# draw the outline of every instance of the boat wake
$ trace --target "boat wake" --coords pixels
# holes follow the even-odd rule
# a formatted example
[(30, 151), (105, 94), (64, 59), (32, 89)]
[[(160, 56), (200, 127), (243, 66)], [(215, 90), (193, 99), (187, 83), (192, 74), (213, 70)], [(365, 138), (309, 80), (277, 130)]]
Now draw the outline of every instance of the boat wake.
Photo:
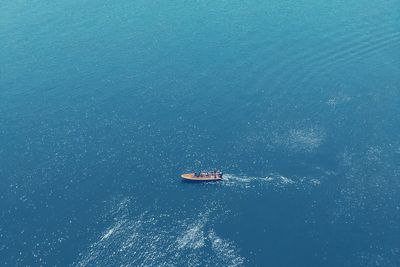
[(224, 186), (232, 187), (251, 188), (255, 188), (261, 186), (259, 185), (270, 186), (276, 189), (282, 188), (293, 187), (299, 189), (307, 187), (315, 187), (321, 185), (321, 180), (313, 178), (301, 177), (289, 177), (278, 174), (271, 174), (262, 177), (241, 175), (228, 174), (224, 174), (222, 182)]

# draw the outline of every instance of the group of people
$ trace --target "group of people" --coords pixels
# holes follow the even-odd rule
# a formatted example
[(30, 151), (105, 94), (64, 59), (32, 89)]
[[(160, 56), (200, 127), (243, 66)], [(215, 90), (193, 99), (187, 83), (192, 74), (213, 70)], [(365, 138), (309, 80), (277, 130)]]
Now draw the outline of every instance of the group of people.
[(194, 173), (194, 176), (197, 177), (209, 177), (218, 178), (222, 178), (223, 174), (222, 172), (218, 170), (213, 170), (215, 171), (209, 171), (211, 172), (206, 171), (203, 171), (198, 173)]

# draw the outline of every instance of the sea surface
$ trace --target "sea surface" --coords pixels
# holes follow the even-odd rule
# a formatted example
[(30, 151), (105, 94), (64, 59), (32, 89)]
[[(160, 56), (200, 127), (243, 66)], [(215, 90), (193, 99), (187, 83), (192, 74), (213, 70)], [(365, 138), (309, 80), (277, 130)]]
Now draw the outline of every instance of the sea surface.
[[(271, 0), (190, 0), (122, 0), (118, 1), (80, 0), (31, 1), (0, 1), (0, 266), (305, 266), (389, 266), (400, 266), (400, 1), (333, 0), (299, 1)], [(216, 168), (224, 170), (224, 181), (213, 183), (184, 183), (180, 178), (181, 173)]]

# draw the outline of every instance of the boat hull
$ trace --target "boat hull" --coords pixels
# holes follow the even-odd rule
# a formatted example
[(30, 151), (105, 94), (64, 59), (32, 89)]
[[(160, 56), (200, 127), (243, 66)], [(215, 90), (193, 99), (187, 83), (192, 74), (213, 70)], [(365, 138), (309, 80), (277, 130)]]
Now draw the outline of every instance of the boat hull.
[(182, 174), (181, 177), (184, 181), (202, 182), (215, 181), (220, 181), (221, 179), (220, 177), (206, 176), (201, 177), (197, 177), (193, 174), (195, 173), (190, 173), (186, 174)]

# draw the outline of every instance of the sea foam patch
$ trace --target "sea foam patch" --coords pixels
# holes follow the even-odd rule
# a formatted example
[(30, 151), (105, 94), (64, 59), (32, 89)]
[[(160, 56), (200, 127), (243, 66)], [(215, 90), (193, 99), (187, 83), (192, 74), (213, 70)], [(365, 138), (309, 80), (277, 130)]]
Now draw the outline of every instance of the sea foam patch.
[(204, 211), (180, 220), (175, 218), (181, 218), (180, 214), (157, 214), (150, 210), (132, 215), (132, 209), (136, 206), (130, 200), (124, 199), (119, 203), (105, 216), (105, 220), (110, 220), (109, 226), (102, 232), (97, 237), (80, 256), (75, 266), (183, 266), (242, 266), (246, 259), (239, 254), (239, 250), (233, 242), (218, 236), (213, 226), (213, 218), (217, 217), (215, 209), (205, 207)]
[(192, 249), (198, 249), (204, 247), (205, 243), (204, 227), (208, 219), (207, 217), (201, 217), (200, 220), (192, 224), (190, 224), (188, 228), (184, 231), (182, 235), (177, 238), (177, 241), (178, 249), (183, 249), (187, 248)]
[(212, 248), (223, 263), (225, 263), (225, 266), (241, 266), (244, 264), (245, 260), (243, 257), (239, 256), (237, 249), (234, 243), (230, 241), (223, 239), (216, 234), (215, 231), (211, 230), (208, 235), (208, 239), (211, 243)]

